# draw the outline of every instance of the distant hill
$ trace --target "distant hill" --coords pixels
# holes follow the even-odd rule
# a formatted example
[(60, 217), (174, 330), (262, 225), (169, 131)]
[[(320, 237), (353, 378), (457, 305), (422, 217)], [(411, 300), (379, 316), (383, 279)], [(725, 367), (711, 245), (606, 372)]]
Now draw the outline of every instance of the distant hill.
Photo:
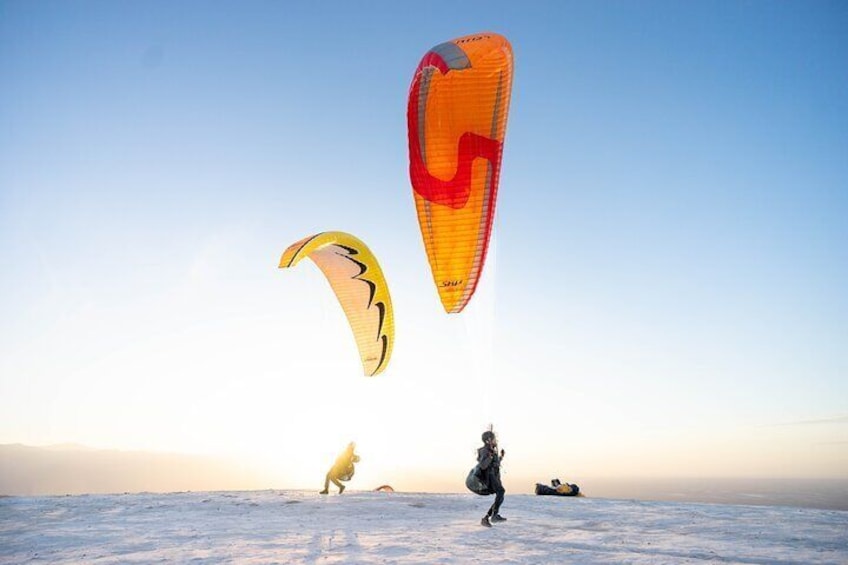
[(261, 489), (279, 486), (281, 477), (264, 476), (256, 470), (222, 458), (178, 454), (94, 449), (76, 445), (61, 445), (45, 447), (36, 447), (17, 444), (0, 445), (0, 495), (32, 495), (143, 492), (158, 492)]

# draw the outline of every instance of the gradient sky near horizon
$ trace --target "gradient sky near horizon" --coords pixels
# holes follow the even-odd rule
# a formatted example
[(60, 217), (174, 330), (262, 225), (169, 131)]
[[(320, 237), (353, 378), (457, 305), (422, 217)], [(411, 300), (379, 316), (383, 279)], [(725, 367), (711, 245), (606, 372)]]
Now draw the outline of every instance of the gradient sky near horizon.
[[(464, 478), (485, 425), (493, 423), (506, 451), (506, 486), (559, 476), (733, 476), (848, 477), (848, 6), (840, 2), (240, 2), (0, 2), (0, 443), (77, 443), (97, 447), (231, 455), (279, 472), (281, 486), (312, 488), (341, 447), (355, 439), (363, 456), (358, 480), (427, 489), (415, 476)], [(492, 247), (480, 287), (463, 315), (447, 316), (441, 308), (421, 242), (407, 170), (406, 98), (413, 71), (430, 46), (478, 31), (497, 31), (512, 41), (516, 68)], [(393, 359), (382, 377), (364, 379), (347, 323), (319, 270), (305, 261), (289, 272), (276, 269), (280, 254), (293, 241), (324, 230), (350, 231), (371, 246), (390, 282), (398, 332)]]

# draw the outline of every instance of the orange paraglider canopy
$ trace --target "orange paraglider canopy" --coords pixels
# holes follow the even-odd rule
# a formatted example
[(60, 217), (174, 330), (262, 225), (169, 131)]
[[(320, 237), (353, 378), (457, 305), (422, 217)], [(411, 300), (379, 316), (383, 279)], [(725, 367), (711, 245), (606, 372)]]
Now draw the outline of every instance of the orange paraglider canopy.
[(421, 231), (431, 269), (443, 306), (448, 313), (460, 313), (475, 291), (486, 257), (494, 215), (512, 83), (513, 59), (511, 46), (505, 38), (495, 33), (481, 33), (455, 39), (436, 46), (426, 53), (417, 68), (410, 88), (407, 113), (411, 181)]

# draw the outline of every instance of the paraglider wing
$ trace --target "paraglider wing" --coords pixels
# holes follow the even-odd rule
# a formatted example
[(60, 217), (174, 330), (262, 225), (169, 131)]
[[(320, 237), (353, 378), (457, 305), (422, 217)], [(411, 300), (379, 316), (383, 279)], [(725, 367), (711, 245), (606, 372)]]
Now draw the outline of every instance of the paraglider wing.
[(455, 39), (432, 48), (421, 60), (410, 87), (407, 113), (411, 181), (421, 231), (432, 272), (443, 306), (448, 313), (460, 313), (475, 291), (485, 260), (493, 222), (511, 91), (513, 68), (512, 50), (508, 41), (496, 33), (483, 33)]
[(392, 305), (388, 287), (382, 271), (375, 257), (364, 243), (352, 235), (342, 232), (324, 232), (303, 239), (290, 246), (283, 254), (279, 264), (280, 268), (292, 267), (305, 257), (309, 257), (321, 270), (329, 282), (350, 323), (359, 351), (365, 375), (374, 376), (384, 370), (390, 360), (394, 339), (394, 322)]

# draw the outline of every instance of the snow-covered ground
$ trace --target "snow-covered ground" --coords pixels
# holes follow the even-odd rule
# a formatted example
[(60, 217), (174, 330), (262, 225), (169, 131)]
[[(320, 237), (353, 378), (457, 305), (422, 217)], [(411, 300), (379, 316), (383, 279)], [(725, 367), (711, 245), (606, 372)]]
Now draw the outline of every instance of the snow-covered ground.
[(0, 563), (188, 563), (542, 563), (683, 563), (702, 562), (783, 564), (848, 563), (848, 512), (785, 507), (744, 506), (508, 495), (501, 512), (509, 521), (485, 529), (478, 523), (492, 499), (466, 494), (410, 494), (347, 491), (344, 495), (321, 496), (311, 491), (256, 491), (0, 498)]

